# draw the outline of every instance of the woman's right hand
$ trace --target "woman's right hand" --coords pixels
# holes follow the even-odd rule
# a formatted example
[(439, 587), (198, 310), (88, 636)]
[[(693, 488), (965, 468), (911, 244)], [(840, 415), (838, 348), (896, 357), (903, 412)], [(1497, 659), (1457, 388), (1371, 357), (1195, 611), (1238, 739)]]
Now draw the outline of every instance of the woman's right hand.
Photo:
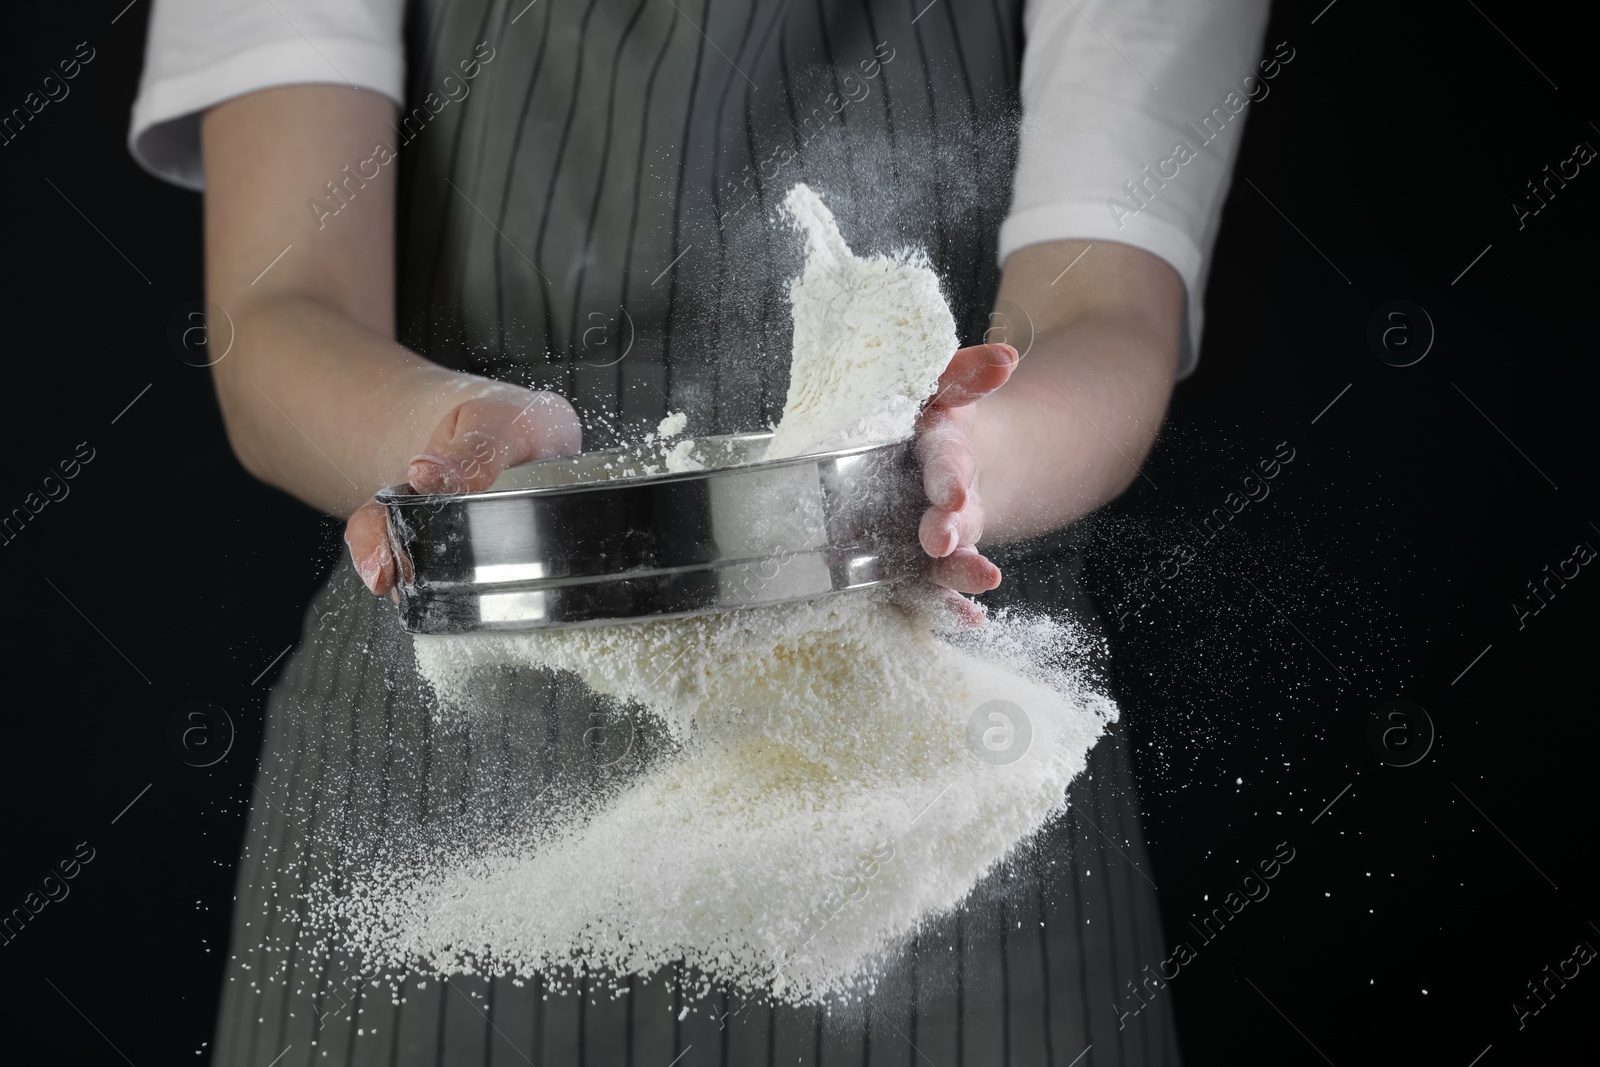
[[(581, 448), (581, 424), (569, 401), (555, 393), (534, 391), (497, 382), (487, 393), (458, 404), (443, 417), (422, 451), (410, 459), (405, 478), (418, 493), (463, 493), (487, 489), (505, 468), (541, 458), (576, 454)], [(345, 538), (356, 568), (366, 586), (377, 595), (391, 594), (399, 579), (399, 568), (405, 567), (409, 576), (409, 561), (397, 556), (389, 538), (385, 509), (373, 499), (361, 506), (347, 520)]]

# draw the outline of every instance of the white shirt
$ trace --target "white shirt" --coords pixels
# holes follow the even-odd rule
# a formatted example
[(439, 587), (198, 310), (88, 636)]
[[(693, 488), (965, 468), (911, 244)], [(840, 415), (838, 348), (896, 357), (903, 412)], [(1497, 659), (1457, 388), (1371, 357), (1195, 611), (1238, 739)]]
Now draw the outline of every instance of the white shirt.
[[(1186, 286), (1188, 310), (1178, 369), (1180, 377), (1193, 370), (1201, 332), (1203, 291), (1229, 178), (1249, 104), (1265, 99), (1294, 51), (1286, 43), (1258, 56), (1269, 0), (1025, 0), (1021, 93), (1023, 116), (1012, 206), (999, 234), (999, 259), (1028, 244), (1067, 239), (1119, 242), (1149, 251), (1174, 267)], [(231, 97), (274, 86), (307, 83), (353, 84), (404, 102), (403, 0), (155, 0), (129, 138), (133, 157), (156, 176), (197, 191), (203, 187), (198, 122), (201, 111)]]

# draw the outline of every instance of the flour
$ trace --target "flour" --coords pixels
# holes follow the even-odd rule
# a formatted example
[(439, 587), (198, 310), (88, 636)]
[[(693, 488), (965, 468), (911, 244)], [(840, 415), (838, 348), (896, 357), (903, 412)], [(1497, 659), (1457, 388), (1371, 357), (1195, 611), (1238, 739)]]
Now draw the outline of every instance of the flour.
[[(1075, 631), (1045, 620), (1000, 616), (967, 648), (954, 647), (912, 623), (881, 591), (869, 590), (783, 607), (553, 633), (417, 639), (419, 662), (447, 700), (469, 700), (477, 673), (487, 665), (536, 663), (575, 672), (597, 691), (641, 704), (661, 715), (683, 748), (587, 821), (532, 849), (517, 841), (495, 856), (437, 868), (419, 882), (373, 885), (358, 926), (377, 934), (360, 947), (378, 957), (421, 959), (442, 970), (546, 969), (648, 973), (679, 958), (726, 984), (806, 1001), (858, 990), (882, 955), (929, 918), (958, 905), (980, 878), (1063, 806), (1064, 792), (1114, 708), (1063, 664), (1080, 651)], [(1021, 708), (1032, 738), (1020, 759), (1002, 767), (981, 761), (968, 744), (968, 724), (976, 707), (997, 698)], [(858, 863), (876, 856), (863, 894)]]
[(664, 452), (664, 463), (667, 471), (677, 473), (706, 469), (706, 464), (696, 457), (695, 452), (697, 442), (692, 439), (684, 439), (673, 444)]
[[(695, 453), (697, 442), (691, 438), (678, 441), (663, 451), (664, 468), (669, 472), (678, 473), (705, 469), (707, 465)], [(668, 414), (659, 424), (656, 432), (663, 442), (682, 433), (687, 428), (687, 415), (683, 411)]]
[[(980, 879), (1065, 808), (1065, 792), (1116, 709), (1074, 666), (1084, 660), (1083, 636), (1067, 623), (1001, 612), (977, 633), (934, 633), (928, 612), (905, 609), (919, 593), (870, 589), (804, 602), (691, 617), (540, 632), (415, 638), (417, 663), (445, 708), (473, 715), (475, 694), (503, 669), (537, 667), (576, 674), (591, 690), (659, 721), (671, 748), (615, 792), (562, 816), (510, 831), (495, 848), (375, 867), (352, 875), (347, 889), (327, 906), (371, 964), (451, 972), (641, 975), (679, 959), (720, 985), (804, 1002), (863, 993), (891, 952), (932, 918), (960, 905)], [(797, 351), (788, 404), (775, 434), (772, 454), (903, 438), (954, 347), (954, 330), (931, 271), (911, 259), (855, 258), (815, 193), (798, 185), (785, 203), (806, 234), (806, 271), (793, 288)]]
[(793, 348), (787, 401), (767, 456), (773, 459), (857, 445), (898, 441), (911, 435), (917, 413), (932, 393), (958, 345), (954, 321), (941, 292), (938, 277), (920, 252), (865, 258), (854, 255), (843, 239), (833, 216), (814, 191), (803, 183), (793, 186), (784, 200), (784, 210), (805, 241), (805, 267), (791, 285)]

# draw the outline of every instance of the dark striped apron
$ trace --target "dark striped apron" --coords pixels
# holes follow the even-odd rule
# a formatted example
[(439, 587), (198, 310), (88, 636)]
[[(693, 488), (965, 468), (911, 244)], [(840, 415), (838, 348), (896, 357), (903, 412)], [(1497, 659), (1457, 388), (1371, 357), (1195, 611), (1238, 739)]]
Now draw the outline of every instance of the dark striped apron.
[[(696, 434), (765, 428), (783, 405), (789, 337), (786, 284), (800, 265), (797, 241), (775, 221), (774, 206), (795, 180), (820, 190), (858, 253), (922, 247), (943, 279), (964, 343), (982, 339), (998, 280), (995, 244), (1014, 170), (1021, 13), (1017, 0), (419, 0), (408, 13), (409, 100), (394, 133), (400, 161), (399, 339), (442, 364), (569, 395), (584, 416), (587, 446), (598, 447), (682, 409)], [(594, 728), (618, 713), (568, 678), (508, 670), (484, 692), (484, 709), (462, 721), (436, 721), (391, 606), (368, 596), (344, 565), (310, 605), (301, 642), (273, 694), (244, 852), (214, 1062), (255, 1067), (321, 1064), (750, 1065), (1089, 1065), (1178, 1063), (1169, 994), (1133, 1015), (1128, 990), (1166, 957), (1125, 745), (1116, 729), (1096, 747), (1066, 815), (983, 881), (959, 910), (929, 924), (891, 960), (871, 996), (848, 1005), (795, 1007), (714, 989), (677, 969), (552, 987), (540, 979), (368, 974), (311, 915), (308, 901), (337, 893), (385, 840), (486, 838), (527, 812), (550, 781), (604, 786), (611, 771)], [(1052, 542), (1009, 548), (998, 602), (1028, 602), (1099, 625), (1076, 580), (1077, 555)]]

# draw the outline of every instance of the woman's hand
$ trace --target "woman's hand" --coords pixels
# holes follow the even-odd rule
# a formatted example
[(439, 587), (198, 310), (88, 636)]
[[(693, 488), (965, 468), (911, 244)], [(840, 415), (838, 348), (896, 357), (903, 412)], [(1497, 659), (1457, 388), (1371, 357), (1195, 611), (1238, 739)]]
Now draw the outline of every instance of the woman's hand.
[(1019, 362), (1017, 351), (1008, 344), (983, 344), (959, 350), (941, 376), (937, 392), (921, 414), (917, 425), (919, 454), (923, 467), (925, 492), (931, 504), (921, 519), (919, 534), (921, 545), (933, 561), (928, 573), (931, 581), (950, 591), (945, 600), (969, 623), (981, 620), (981, 609), (958, 594), (985, 592), (1000, 584), (1001, 571), (974, 547), (983, 533), (985, 513), (979, 490), (980, 473), (973, 437), (978, 402), (1004, 385)]
[[(999, 585), (1000, 573), (975, 547), (986, 531), (990, 542), (1029, 538), (1060, 528), (1101, 506), (1126, 488), (1156, 438), (1172, 388), (1186, 292), (1176, 271), (1151, 253), (1110, 242), (1057, 241), (1024, 246), (1008, 257), (997, 300), (1008, 312), (988, 336), (1026, 344), (1026, 368), (1009, 344), (986, 344), (959, 350), (941, 378), (940, 389), (919, 420), (919, 447), (930, 506), (921, 522), (921, 544), (934, 560), (929, 573), (960, 622), (981, 622), (981, 608), (960, 594), (982, 592)], [(1029, 324), (1024, 338), (1009, 332), (1023, 319)]]
[(370, 494), (403, 478), (422, 492), (464, 492), (488, 487), (505, 466), (580, 449), (578, 416), (564, 398), (445, 369), (394, 342), (394, 273), (395, 168), (363, 179), (333, 217), (306, 211), (303, 200), (285, 190), (316, 189), (351, 159), (363, 158), (392, 136), (397, 106), (381, 94), (331, 85), (311, 84), (274, 87), (236, 97), (207, 110), (200, 124), (206, 176), (207, 294), (235, 331), (226, 359), (219, 356), (212, 369), (231, 444), (245, 469), (322, 511), (347, 517), (346, 540), (363, 581), (377, 594), (393, 590), (401, 564), (388, 543), (386, 516)]
[[(423, 493), (464, 493), (487, 489), (505, 468), (541, 458), (576, 454), (582, 445), (579, 419), (568, 401), (555, 393), (530, 391), (513, 385), (495, 383), (487, 394), (464, 402), (451, 409), (439, 423), (423, 451), (411, 458), (405, 476), (412, 488)], [(390, 546), (385, 508), (371, 499), (348, 518), (345, 535), (355, 567), (369, 589), (379, 596), (393, 591), (402, 565), (410, 575), (410, 564)]]

